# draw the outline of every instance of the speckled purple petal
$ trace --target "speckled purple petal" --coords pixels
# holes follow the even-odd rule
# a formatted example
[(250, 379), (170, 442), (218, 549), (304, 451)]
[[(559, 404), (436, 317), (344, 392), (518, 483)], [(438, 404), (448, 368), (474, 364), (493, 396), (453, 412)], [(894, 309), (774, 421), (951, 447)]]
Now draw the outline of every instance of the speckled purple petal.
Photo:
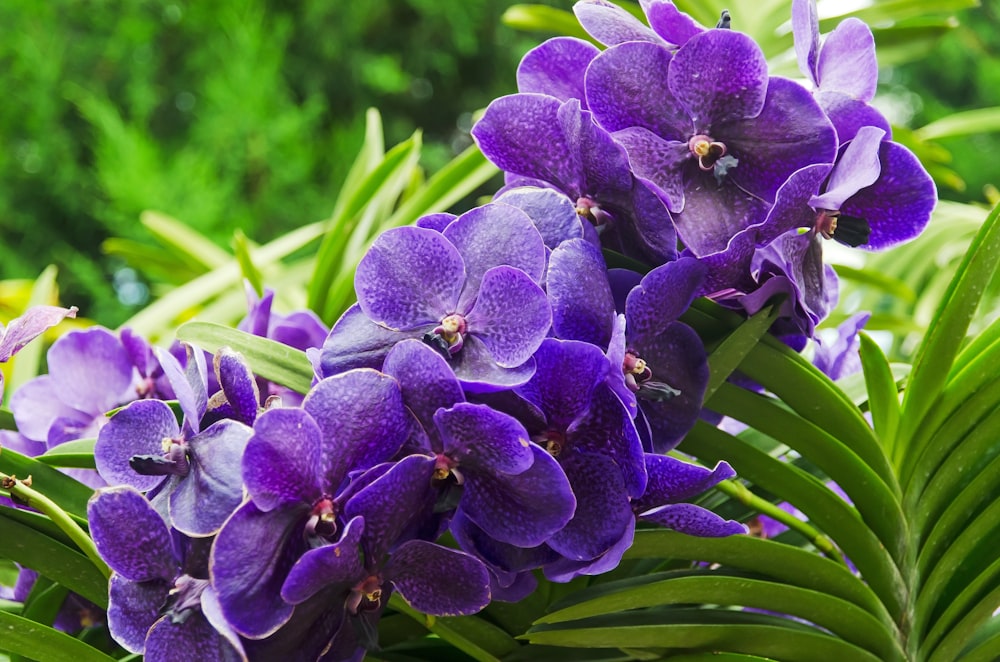
[(705, 31), (703, 27), (686, 14), (682, 13), (670, 0), (640, 0), (641, 5), (653, 30), (660, 36), (668, 42), (679, 46), (684, 44), (692, 37)]
[(820, 86), (817, 74), (820, 46), (819, 23), (816, 5), (816, 0), (792, 0), (791, 14), (792, 18), (792, 29), (794, 37), (794, 45), (800, 71), (811, 80), (814, 86)]
[(872, 250), (880, 250), (916, 237), (927, 225), (937, 199), (935, 184), (914, 154), (898, 143), (882, 142), (879, 151), (882, 175), (873, 185), (863, 189), (846, 201), (841, 207), (841, 213), (866, 219), (871, 227), (869, 242), (861, 247)]
[(273, 633), (291, 617), (293, 607), (280, 598), (280, 590), (291, 567), (305, 551), (303, 528), (309, 512), (308, 506), (280, 506), (266, 513), (260, 512), (252, 502), (246, 502), (236, 510), (221, 529), (213, 545), (210, 566), (212, 584), (217, 592), (220, 606), (228, 621), (239, 634), (253, 638), (263, 638)]
[(407, 436), (410, 420), (402, 401), (402, 395), (398, 383), (390, 377), (370, 369), (361, 369), (324, 379), (306, 396), (303, 407), (314, 419), (323, 435), (321, 453), (323, 472), (323, 488), (335, 491), (349, 471), (366, 469), (389, 459), (399, 450)]
[(200, 422), (207, 408), (207, 391), (205, 375), (198, 362), (200, 352), (196, 352), (188, 343), (182, 343), (188, 359), (184, 366), (168, 351), (161, 348), (154, 348), (156, 355), (184, 413), (183, 425), (196, 433), (200, 430)]
[(624, 42), (639, 41), (646, 41), (660, 44), (664, 43), (662, 39), (641, 21), (621, 7), (605, 0), (581, 0), (572, 7), (578, 20), (585, 30), (595, 39), (606, 46), (613, 46)]
[(572, 422), (585, 413), (590, 405), (593, 391), (598, 383), (602, 381), (608, 369), (607, 359), (600, 348), (587, 343), (547, 339), (541, 345), (535, 355), (536, 371), (531, 380), (517, 390), (519, 394), (544, 412), (549, 426), (555, 429), (566, 430)]
[(816, 211), (809, 205), (811, 200), (831, 171), (831, 164), (814, 164), (801, 169), (792, 174), (776, 193), (775, 202), (762, 223), (756, 229), (756, 245), (763, 246), (769, 243), (779, 236), (796, 228), (812, 228), (816, 221)]
[(308, 349), (320, 347), (329, 331), (327, 327), (312, 310), (297, 310), (283, 317), (273, 317), (268, 332), (268, 337), (278, 342), (304, 351)]
[(712, 512), (698, 506), (686, 503), (665, 505), (646, 512), (639, 517), (644, 521), (653, 522), (682, 533), (695, 536), (706, 537), (720, 537), (747, 533), (747, 528), (742, 524), (733, 520), (726, 520)]
[(243, 485), (241, 475), (241, 459), (252, 430), (242, 423), (232, 420), (223, 420), (213, 424), (189, 441), (189, 452), (191, 456), (191, 471), (170, 495), (169, 510), (174, 527), (181, 532), (193, 537), (202, 537), (214, 534), (243, 499)]
[(516, 475), (507, 474), (482, 462), (476, 469), (463, 472), (466, 482), (460, 506), (463, 513), (489, 535), (499, 541), (522, 547), (533, 547), (543, 543), (570, 520), (575, 510), (576, 501), (565, 473), (553, 457), (533, 443), (529, 447), (532, 463), (528, 469)]
[(879, 128), (886, 132), (885, 140), (891, 139), (891, 126), (883, 114), (865, 102), (853, 98), (839, 92), (829, 91), (821, 91), (814, 96), (834, 126), (837, 133), (839, 143), (843, 144), (853, 139), (862, 127), (871, 126)]
[(686, 143), (693, 134), (695, 127), (689, 114), (668, 85), (667, 79), (672, 60), (672, 54), (666, 47), (646, 42), (628, 42), (608, 49), (595, 58), (588, 69), (585, 81), (589, 108), (600, 125), (612, 132), (636, 126), (648, 129), (662, 138)]
[(49, 375), (41, 375), (29, 381), (12, 393), (10, 400), (10, 407), (19, 431), (24, 436), (35, 441), (46, 442), (53, 423), (59, 419), (70, 419), (84, 423), (91, 420), (94, 416), (80, 412), (65, 404), (59, 399), (56, 385)]
[(727, 176), (742, 189), (766, 201), (773, 201), (775, 193), (794, 171), (814, 163), (832, 163), (836, 155), (837, 142), (835, 129), (810, 93), (797, 82), (772, 76), (768, 82), (766, 100), (760, 114), (752, 120), (736, 121), (717, 128), (716, 133), (739, 163)]
[(633, 501), (633, 509), (638, 513), (666, 504), (682, 502), (700, 494), (723, 480), (735, 477), (736, 473), (728, 463), (720, 462), (712, 469), (689, 463), (666, 455), (647, 453), (645, 459), (649, 480), (646, 493), (640, 499)]
[(322, 488), (319, 483), (320, 451), (322, 434), (311, 416), (301, 409), (280, 408), (267, 411), (257, 421), (242, 457), (242, 474), (247, 491), (260, 511), (268, 511), (284, 503), (311, 503), (322, 495)]
[(163, 476), (149, 476), (137, 474), (129, 465), (129, 459), (136, 455), (159, 455), (163, 453), (162, 441), (166, 438), (172, 439), (181, 436), (175, 415), (168, 405), (158, 400), (141, 400), (132, 403), (117, 412), (100, 431), (94, 449), (96, 467), (101, 476), (111, 484), (127, 484), (143, 491), (151, 489), (163, 481)]
[(660, 266), (646, 274), (639, 285), (628, 294), (625, 312), (628, 325), (627, 330), (629, 338), (634, 338), (658, 334), (687, 310), (700, 291), (706, 272), (705, 266), (693, 258), (685, 257)]
[(451, 522), (451, 531), (461, 548), (486, 563), (490, 569), (507, 578), (514, 574), (540, 567), (559, 558), (558, 553), (544, 545), (532, 547), (517, 546), (501, 542), (490, 536), (474, 523), (459, 509), (454, 515)]
[(610, 458), (600, 455), (571, 452), (558, 459), (568, 478), (577, 502), (576, 512), (568, 524), (550, 538), (547, 544), (562, 555), (572, 560), (587, 560), (595, 558), (609, 550), (620, 538), (633, 518), (620, 469)]
[(862, 101), (871, 101), (875, 94), (877, 86), (878, 70), (874, 39), (871, 29), (862, 21), (853, 17), (847, 17), (824, 40), (817, 64), (817, 76), (821, 90), (841, 92)]
[(574, 422), (568, 430), (571, 446), (582, 453), (599, 454), (613, 460), (623, 478), (625, 492), (629, 497), (637, 498), (644, 492), (647, 479), (643, 459), (643, 451), (638, 432), (625, 407), (607, 384), (602, 382), (594, 390), (590, 407), (585, 417)]
[(7, 361), (27, 344), (50, 328), (60, 323), (63, 319), (76, 317), (77, 307), (65, 308), (55, 306), (41, 305), (31, 307), (20, 316), (10, 321), (5, 327), (0, 323), (0, 363)]
[(665, 140), (643, 127), (630, 127), (614, 133), (614, 138), (626, 149), (636, 177), (649, 184), (660, 196), (671, 212), (677, 213), (685, 208), (685, 172), (697, 167), (691, 159), (691, 152), (686, 142), (674, 140)]
[[(381, 369), (386, 354), (397, 342), (422, 335), (422, 331), (404, 332), (393, 331), (371, 321), (357, 304), (353, 304), (338, 320), (323, 344), (320, 354), (319, 373), (321, 377), (330, 377), (355, 368), (366, 368)], [(428, 330), (433, 327), (428, 325)]]
[(667, 400), (646, 399), (641, 391), (636, 397), (650, 430), (652, 449), (658, 453), (665, 453), (677, 446), (699, 418), (709, 377), (709, 370), (704, 346), (700, 337), (688, 326), (680, 322), (673, 322), (657, 335), (643, 337), (632, 342), (632, 347), (646, 362), (652, 373), (652, 380), (665, 383), (680, 393)]
[(385, 576), (395, 587), (406, 602), (422, 613), (437, 616), (455, 616), (473, 614), (483, 609), (490, 601), (489, 574), (481, 562), (466, 553), (442, 547), (426, 541), (414, 540), (403, 544), (393, 552), (391, 560), (385, 569)]
[(436, 351), (419, 340), (412, 339), (399, 342), (388, 354), (383, 368), (384, 372), (397, 380), (402, 391), (403, 401), (426, 429), (433, 427), (433, 416), (438, 409), (451, 407), (465, 400), (461, 387), (447, 361)]
[(465, 264), (466, 278), (456, 309), (461, 312), (469, 311), (479, 293), (483, 277), (487, 271), (497, 266), (506, 265), (520, 269), (537, 283), (544, 274), (546, 255), (543, 239), (529, 217), (522, 210), (507, 205), (491, 203), (474, 209), (460, 216), (443, 231), (443, 235), (457, 248)]
[(294, 605), (304, 602), (321, 590), (331, 585), (344, 584), (346, 589), (364, 579), (366, 574), (360, 543), (365, 526), (364, 517), (353, 517), (345, 524), (340, 541), (309, 550), (293, 566), (281, 588), (282, 599)]
[(146, 637), (150, 627), (160, 616), (160, 612), (167, 598), (173, 579), (136, 582), (124, 578), (117, 574), (111, 574), (109, 586), (108, 628), (115, 641), (128, 651), (141, 654), (145, 648)]
[(495, 198), (495, 202), (503, 203), (517, 207), (526, 213), (540, 233), (547, 248), (554, 249), (560, 242), (584, 236), (580, 217), (577, 213), (574, 205), (566, 195), (553, 189), (524, 186), (506, 190)]
[(484, 405), (459, 402), (449, 409), (439, 409), (433, 416), (434, 423), (441, 432), (444, 445), (444, 452), (461, 466), (470, 466), (486, 471), (507, 474), (518, 474), (527, 470), (533, 463), (533, 455), (527, 432), (515, 418)]
[(160, 619), (150, 628), (146, 642), (145, 657), (151, 660), (161, 660), (165, 662), (235, 662), (247, 659), (241, 650), (237, 650), (227, 639), (218, 633), (201, 613), (197, 612), (190, 615), (182, 621), (175, 622), (169, 615)]
[(651, 264), (660, 264), (674, 260), (677, 256), (677, 236), (672, 216), (667, 209), (666, 203), (644, 182), (636, 179), (631, 192), (631, 205), (636, 233)]
[(764, 106), (768, 77), (766, 60), (758, 45), (746, 34), (731, 30), (709, 30), (692, 37), (676, 53), (670, 63), (668, 74), (669, 89), (686, 110), (697, 131), (711, 134), (717, 141), (722, 139), (717, 128), (721, 123), (743, 120), (758, 116)]
[(581, 100), (585, 100), (584, 77), (587, 66), (601, 52), (589, 42), (570, 37), (558, 37), (548, 40), (526, 53), (517, 69), (517, 84), (519, 92), (547, 94), (563, 101), (573, 98)]
[(830, 174), (825, 192), (810, 199), (809, 203), (814, 209), (839, 210), (843, 202), (862, 189), (874, 183), (879, 177), (881, 170), (881, 164), (879, 160), (879, 148), (885, 132), (875, 127), (863, 127), (852, 141), (845, 146)]
[(562, 339), (585, 341), (604, 347), (609, 343), (614, 319), (614, 304), (607, 276), (607, 269), (599, 248), (582, 239), (576, 239), (564, 242), (551, 253), (546, 281), (549, 298), (553, 313), (553, 332)]
[(534, 373), (535, 365), (532, 358), (513, 368), (506, 368), (498, 365), (491, 351), (483, 341), (475, 335), (470, 334), (465, 337), (463, 348), (452, 360), (450, 364), (457, 378), (461, 381), (463, 389), (468, 392), (487, 393), (516, 387), (528, 381)]
[(202, 613), (206, 619), (217, 632), (228, 641), (235, 650), (242, 651), (242, 644), (238, 634), (234, 631), (226, 620), (219, 604), (217, 593), (210, 585), (203, 590), (201, 597), (201, 609)]
[(551, 309), (544, 292), (531, 277), (518, 269), (500, 265), (491, 269), (484, 274), (480, 291), (473, 307), (466, 317), (468, 332), (481, 340), (500, 367), (512, 368), (522, 364), (530, 358), (548, 332), (552, 319)]
[(215, 355), (214, 366), (218, 381), (227, 401), (240, 422), (252, 426), (257, 415), (260, 404), (260, 396), (256, 380), (246, 361), (242, 355), (227, 347), (222, 347)]
[(770, 206), (758, 198), (750, 195), (730, 182), (724, 182), (720, 188), (711, 173), (704, 173), (696, 170), (687, 188), (684, 211), (674, 214), (674, 221), (679, 237), (693, 255), (700, 258), (726, 250), (731, 239), (750, 226), (762, 223)]
[(436, 231), (441, 232), (453, 221), (458, 217), (454, 214), (441, 212), (422, 216), (416, 221), (415, 226), (423, 228), (432, 229)]
[(546, 577), (551, 581), (563, 583), (582, 575), (598, 575), (615, 569), (619, 564), (624, 554), (633, 543), (635, 530), (635, 521), (633, 517), (628, 521), (625, 529), (618, 541), (613, 544), (608, 550), (594, 559), (583, 561), (575, 561), (565, 558), (561, 558), (543, 568)]
[(138, 491), (128, 486), (101, 489), (89, 500), (87, 509), (91, 535), (102, 557), (111, 569), (126, 579), (136, 582), (143, 582), (159, 579), (172, 582), (179, 572), (179, 564), (172, 554), (172, 543), (167, 525)]
[(358, 265), (355, 277), (355, 285), (359, 306), (371, 320), (394, 330), (406, 330), (430, 323), (437, 323), (445, 316), (455, 312), (459, 294), (465, 281), (465, 269), (459, 252), (442, 234), (433, 230), (414, 227), (402, 227), (384, 231), (375, 241)]
[(111, 409), (129, 399), (134, 369), (124, 347), (114, 334), (103, 328), (96, 327), (80, 331), (72, 331), (64, 335), (51, 346), (47, 354), (49, 373), (61, 401), (73, 408), (93, 414), (102, 413)]

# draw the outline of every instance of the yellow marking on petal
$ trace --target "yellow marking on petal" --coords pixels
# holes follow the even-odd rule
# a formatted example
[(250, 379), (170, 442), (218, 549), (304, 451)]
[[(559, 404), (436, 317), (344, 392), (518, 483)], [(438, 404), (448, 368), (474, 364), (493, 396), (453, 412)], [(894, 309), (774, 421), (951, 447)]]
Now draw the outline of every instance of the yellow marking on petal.
[(529, 447), (529, 441), (526, 439), (522, 438), (518, 440), (523, 447)]

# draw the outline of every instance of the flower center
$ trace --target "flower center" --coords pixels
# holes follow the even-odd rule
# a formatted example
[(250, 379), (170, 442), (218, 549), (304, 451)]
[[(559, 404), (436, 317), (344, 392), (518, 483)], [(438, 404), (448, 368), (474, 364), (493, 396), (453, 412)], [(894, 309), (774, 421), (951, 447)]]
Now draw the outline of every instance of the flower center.
[(438, 481), (444, 481), (450, 476), (454, 476), (455, 482), (459, 485), (463, 484), (465, 478), (456, 469), (459, 463), (446, 455), (440, 453), (436, 455), (433, 480)]
[(697, 134), (690, 139), (688, 145), (690, 153), (697, 159), (699, 168), (703, 171), (713, 173), (718, 184), (721, 184), (728, 171), (736, 167), (739, 161), (734, 157), (727, 154), (727, 148), (724, 143), (713, 140), (710, 136), (703, 134)]
[(319, 538), (329, 541), (334, 541), (338, 529), (336, 521), (337, 505), (330, 497), (324, 496), (315, 503), (307, 520), (305, 529), (308, 536)]
[(186, 440), (182, 437), (175, 438), (165, 437), (162, 441), (163, 454), (159, 455), (134, 455), (129, 460), (130, 467), (140, 475), (161, 476), (175, 475), (185, 477), (190, 471), (190, 461), (188, 455), (188, 446)]
[(612, 223), (613, 219), (612, 215), (603, 209), (599, 203), (591, 198), (586, 196), (581, 196), (576, 203), (576, 211), (579, 216), (587, 220), (596, 228), (600, 231), (606, 228)]
[(566, 448), (567, 442), (566, 435), (560, 431), (550, 429), (531, 438), (554, 457), (558, 457), (562, 451)]
[(373, 611), (379, 608), (382, 594), (381, 579), (375, 575), (371, 575), (353, 587), (347, 601), (347, 606), (349, 613), (356, 616), (359, 612), (368, 611)]
[(680, 391), (663, 382), (653, 380), (653, 372), (646, 362), (633, 350), (627, 350), (623, 364), (626, 385), (642, 399), (656, 401), (666, 401), (681, 394)]
[(173, 587), (168, 594), (167, 610), (173, 623), (177, 624), (182, 623), (196, 610), (200, 610), (200, 604), (202, 592), (209, 584), (209, 579), (198, 579), (183, 573), (175, 582)]
[(871, 231), (870, 224), (863, 218), (844, 215), (840, 211), (828, 210), (818, 210), (814, 227), (817, 233), (827, 239), (833, 239), (847, 246), (856, 247), (868, 243)]
[(423, 342), (438, 351), (445, 359), (449, 360), (460, 351), (464, 343), (464, 335), (467, 331), (467, 325), (463, 316), (455, 312), (443, 318), (437, 327), (423, 336)]

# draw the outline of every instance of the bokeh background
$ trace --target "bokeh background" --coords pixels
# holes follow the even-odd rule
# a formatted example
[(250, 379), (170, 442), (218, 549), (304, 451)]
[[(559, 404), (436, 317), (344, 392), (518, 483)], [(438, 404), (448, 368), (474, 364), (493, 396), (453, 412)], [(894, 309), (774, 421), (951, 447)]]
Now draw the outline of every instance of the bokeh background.
[[(0, 280), (33, 279), (49, 264), (57, 265), (62, 302), (78, 305), (86, 316), (114, 328), (150, 300), (151, 275), (126, 262), (117, 247), (150, 239), (138, 219), (144, 210), (154, 209), (186, 222), (224, 247), (238, 228), (255, 241), (265, 242), (300, 225), (330, 216), (339, 187), (362, 141), (365, 108), (381, 110), (388, 146), (423, 128), (422, 165), (431, 173), (469, 145), (473, 113), (497, 96), (515, 91), (514, 73), (521, 54), (551, 34), (515, 30), (500, 21), (512, 0), (215, 0), (206, 3), (159, 0), (0, 0), (0, 90)], [(920, 127), (960, 110), (1000, 106), (1000, 0), (985, 0), (982, 6), (954, 11), (949, 30), (933, 30), (934, 45), (916, 59), (882, 69), (879, 103), (898, 126)], [(942, 198), (975, 202), (994, 198), (1000, 139), (985, 126), (984, 131), (939, 140), (921, 156), (934, 158)], [(550, 0), (540, 3), (569, 10), (571, 0)]]

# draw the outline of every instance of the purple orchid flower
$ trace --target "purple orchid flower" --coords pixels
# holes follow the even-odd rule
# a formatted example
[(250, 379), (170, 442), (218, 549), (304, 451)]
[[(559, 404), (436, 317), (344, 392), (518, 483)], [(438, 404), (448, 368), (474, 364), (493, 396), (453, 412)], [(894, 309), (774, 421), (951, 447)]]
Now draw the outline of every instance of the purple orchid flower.
[(133, 487), (120, 486), (100, 489), (88, 504), (88, 518), (91, 533), (98, 550), (111, 569), (108, 621), (110, 631), (115, 640), (130, 652), (143, 654), (149, 659), (177, 659), (178, 651), (183, 651), (184, 659), (205, 662), (246, 660), (240, 640), (223, 618), (207, 574), (208, 539), (193, 540), (172, 533), (166, 523), (148, 501)]
[(250, 638), (268, 638), (292, 618), (293, 606), (282, 599), (280, 590), (292, 566), (310, 548), (335, 542), (341, 538), (343, 504), (351, 493), (349, 473), (362, 472), (391, 459), (400, 450), (410, 431), (410, 418), (403, 404), (400, 388), (394, 379), (370, 369), (358, 369), (322, 380), (307, 394), (302, 407), (269, 409), (258, 418), (242, 459), (242, 477), (250, 499), (237, 509), (221, 528), (212, 551), (211, 571), (224, 613), (236, 631)]
[(883, 129), (887, 136), (891, 136), (891, 128), (884, 116), (869, 104), (876, 92), (878, 73), (874, 38), (870, 28), (863, 22), (853, 17), (845, 19), (820, 45), (819, 23), (815, 0), (792, 0), (792, 24), (796, 53), (800, 70), (813, 83), (815, 97), (834, 125), (841, 145), (853, 139), (861, 127), (871, 126)]
[(871, 313), (863, 310), (850, 316), (836, 328), (836, 335), (831, 342), (820, 342), (817, 346), (813, 358), (813, 364), (831, 379), (836, 380), (861, 371), (862, 367), (859, 352), (860, 345), (859, 334), (871, 317)]
[[(243, 422), (229, 419), (219, 420), (202, 429), (202, 420), (208, 404), (203, 368), (197, 360), (201, 354), (189, 347), (187, 368), (182, 368), (169, 352), (159, 351), (159, 360), (170, 380), (184, 414), (183, 426), (179, 425), (172, 409), (161, 400), (139, 400), (119, 410), (100, 431), (95, 446), (95, 461), (100, 475), (111, 484), (125, 484), (142, 491), (151, 491), (153, 503), (161, 513), (165, 513), (176, 529), (192, 537), (213, 535), (242, 500), (242, 485), (238, 465), (252, 430)], [(239, 355), (222, 353), (221, 368), (223, 387), (228, 403), (242, 403), (231, 408), (238, 413), (246, 414), (251, 422), (256, 414), (256, 386), (251, 373)], [(246, 413), (246, 407), (252, 407), (252, 415)]]
[(625, 148), (635, 175), (653, 185), (672, 213), (679, 237), (694, 256), (701, 257), (724, 251), (734, 235), (763, 219), (778, 190), (793, 172), (814, 163), (832, 163), (836, 148), (835, 131), (818, 105), (800, 84), (767, 75), (767, 64), (758, 46), (746, 35), (726, 29), (711, 29), (691, 37), (676, 53), (650, 42), (626, 42), (608, 49), (592, 61), (586, 76), (587, 100), (596, 120)]
[(465, 213), (440, 231), (416, 227), (395, 228), (380, 235), (358, 265), (355, 281), (359, 304), (349, 309), (333, 328), (321, 351), (320, 372), (328, 376), (350, 367), (379, 366), (393, 344), (407, 338), (420, 338), (445, 356), (466, 389), (495, 390), (526, 382), (533, 370), (532, 355), (551, 325), (551, 314), (544, 292), (538, 284), (544, 272), (546, 255), (543, 240), (529, 217), (513, 206), (492, 203)]
[(573, 10), (579, 22), (592, 37), (606, 46), (612, 46), (631, 41), (649, 42), (675, 49), (685, 43), (692, 37), (705, 31), (704, 27), (682, 12), (670, 0), (639, 0), (649, 24), (648, 27), (623, 8), (605, 0), (582, 0), (574, 5)]
[[(22, 315), (10, 321), (6, 327), (0, 323), (0, 364), (8, 361), (27, 344), (50, 328), (68, 317), (75, 317), (78, 310), (75, 306), (68, 309), (54, 306), (36, 306), (29, 309)], [(0, 372), (0, 401), (4, 393), (4, 377)]]

